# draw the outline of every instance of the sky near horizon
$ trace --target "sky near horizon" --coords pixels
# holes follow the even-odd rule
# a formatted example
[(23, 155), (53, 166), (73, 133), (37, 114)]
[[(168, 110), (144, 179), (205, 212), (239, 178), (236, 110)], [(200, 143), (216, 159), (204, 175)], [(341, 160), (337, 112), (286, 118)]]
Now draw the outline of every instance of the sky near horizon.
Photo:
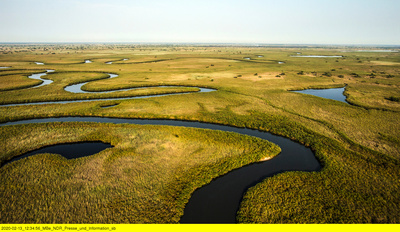
[(196, 0), (54, 0), (0, 0), (0, 42), (123, 42), (166, 43), (258, 43), (281, 44), (357, 44), (400, 45), (400, 0)]

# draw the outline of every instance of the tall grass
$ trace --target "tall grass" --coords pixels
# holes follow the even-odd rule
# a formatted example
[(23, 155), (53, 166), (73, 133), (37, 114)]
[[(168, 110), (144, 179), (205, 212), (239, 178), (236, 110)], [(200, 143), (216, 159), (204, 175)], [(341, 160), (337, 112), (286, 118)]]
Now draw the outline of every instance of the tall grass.
[(7, 145), (2, 148), (1, 161), (26, 151), (35, 149), (45, 145), (68, 142), (101, 140), (116, 146), (91, 156), (71, 160), (67, 160), (60, 155), (42, 154), (15, 161), (0, 168), (1, 223), (158, 223), (168, 223), (177, 222), (183, 213), (184, 206), (195, 189), (209, 182), (214, 178), (231, 170), (259, 160), (264, 157), (276, 156), (280, 150), (277, 146), (261, 139), (226, 132), (176, 127), (123, 125), (88, 123), (47, 123), (0, 127), (0, 132)]
[[(183, 86), (201, 86), (219, 89), (211, 93), (196, 93), (148, 99), (124, 100), (113, 100), (115, 107), (101, 108), (106, 102), (93, 102), (51, 105), (0, 107), (0, 122), (30, 118), (73, 116), (88, 116), (175, 119), (210, 122), (269, 131), (292, 139), (311, 147), (323, 165), (322, 171), (317, 173), (296, 172), (281, 174), (267, 179), (249, 191), (244, 198), (238, 217), (239, 222), (248, 223), (399, 223), (399, 168), (400, 144), (399, 103), (390, 99), (398, 97), (400, 61), (399, 53), (361, 53), (353, 50), (342, 54), (342, 48), (276, 48), (254, 47), (212, 47), (190, 46), (174, 47), (117, 45), (73, 46), (67, 50), (61, 46), (48, 46), (50, 54), (34, 51), (0, 54), (0, 65), (14, 68), (1, 71), (0, 84), (14, 89), (21, 85), (13, 81), (41, 69), (55, 69), (56, 73), (46, 76), (54, 81), (50, 86), (33, 89), (0, 91), (0, 103), (94, 98), (98, 95), (66, 93), (63, 89), (66, 85), (96, 79), (85, 87), (89, 90), (100, 90), (138, 86), (176, 85)], [(169, 127), (140, 127), (123, 125), (74, 123), (56, 124), (1, 127), (2, 160), (42, 146), (68, 141), (99, 140), (112, 143), (116, 147), (93, 156), (67, 162), (62, 157), (46, 154), (26, 159), (0, 168), (3, 187), (0, 194), (7, 202), (1, 204), (2, 220), (9, 222), (144, 222), (148, 223), (177, 222), (193, 189), (207, 183), (209, 179), (246, 163), (255, 162), (261, 151), (268, 150), (263, 142), (244, 137), (216, 132)], [(322, 88), (347, 85), (346, 96), (351, 105), (326, 99), (293, 93), (287, 90), (317, 87)], [(146, 90), (104, 94), (109, 97), (159, 93), (150, 89)], [(305, 55), (345, 55), (341, 58), (291, 58), (297, 51)], [(129, 57), (128, 61), (108, 65), (103, 62)], [(105, 73), (117, 73), (119, 78), (105, 79)], [(41, 60), (47, 65), (39, 67), (31, 61)], [(91, 64), (77, 64), (86, 59), (93, 60)], [(21, 51), (20, 47), (9, 47), (15, 51)]]

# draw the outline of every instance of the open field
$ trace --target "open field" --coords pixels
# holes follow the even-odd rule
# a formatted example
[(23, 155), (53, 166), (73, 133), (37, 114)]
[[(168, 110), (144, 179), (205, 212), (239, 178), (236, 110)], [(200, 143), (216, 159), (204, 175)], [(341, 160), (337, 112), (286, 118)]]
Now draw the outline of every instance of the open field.
[[(357, 48), (197, 46), (98, 45), (0, 45), (0, 67), (11, 67), (0, 69), (0, 104), (122, 97), (177, 92), (194, 92), (189, 94), (137, 99), (42, 105), (0, 106), (0, 123), (24, 119), (69, 116), (89, 116), (131, 118), (173, 119), (208, 122), (263, 130), (290, 138), (312, 148), (323, 167), (322, 171), (313, 173), (293, 172), (283, 173), (267, 179), (247, 191), (238, 214), (238, 223), (400, 223), (400, 52), (359, 52)], [(228, 171), (264, 158), (277, 155), (279, 148), (259, 139), (225, 132), (176, 127), (121, 125), (76, 122), (20, 125), (0, 127), (1, 141), (0, 162), (42, 146), (64, 142), (99, 141), (109, 142), (116, 147), (92, 156), (68, 161), (59, 156), (45, 154), (14, 162), (0, 168), (0, 223), (28, 222), (89, 223), (176, 223), (182, 215), (184, 207), (193, 191)], [(311, 88), (344, 87), (349, 104), (288, 91)], [(94, 80), (83, 87), (87, 91), (99, 91), (148, 86), (172, 85), (177, 87), (136, 89), (112, 93), (71, 93), (64, 91), (64, 86)], [(41, 83), (26, 77), (34, 73), (42, 73), (48, 70), (56, 70), (42, 78), (54, 80), (51, 84), (37, 88), (28, 88)], [(327, 58), (293, 57), (298, 53), (305, 55), (339, 55), (343, 57)], [(208, 93), (196, 93), (199, 86), (218, 90)], [(117, 78), (107, 79), (106, 73), (118, 74)], [(114, 105), (108, 109), (101, 106)], [(63, 214), (55, 215), (62, 209)]]

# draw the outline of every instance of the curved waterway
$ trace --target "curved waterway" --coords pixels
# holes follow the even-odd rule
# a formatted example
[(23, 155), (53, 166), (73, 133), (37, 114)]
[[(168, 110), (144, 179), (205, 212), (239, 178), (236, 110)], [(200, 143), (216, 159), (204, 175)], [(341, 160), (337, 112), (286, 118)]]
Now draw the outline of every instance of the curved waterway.
[[(105, 64), (111, 64), (114, 62), (112, 61), (107, 61), (109, 62), (105, 62)], [(126, 61), (129, 59), (125, 58), (121, 60), (116, 60), (119, 61)]]
[[(126, 100), (133, 99), (148, 98), (166, 96), (173, 95), (190, 94), (195, 92), (191, 91), (187, 91), (189, 92), (170, 93), (149, 95), (128, 97), (101, 98), (93, 99), (70, 100), (60, 101), (48, 101), (42, 102), (22, 103), (8, 104), (0, 105), (0, 107), (5, 106), (35, 105), (54, 104), (63, 104), (81, 102), (103, 101), (114, 100)], [(139, 87), (135, 87), (115, 90), (103, 91), (95, 92), (82, 90), (82, 86), (93, 81), (89, 81), (85, 82), (71, 85), (64, 88), (65, 91), (73, 93), (84, 93), (99, 94), (117, 92), (122, 91), (126, 91), (134, 89), (159, 88), (187, 87), (192, 87), (200, 89), (196, 93), (205, 92), (209, 92), (216, 91), (216, 89), (206, 88), (194, 86), (179, 86), (169, 85), (157, 86)], [(35, 88), (50, 84), (54, 81), (44, 79), (40, 78), (44, 76), (49, 72), (54, 72), (54, 70), (47, 70), (47, 73), (33, 74), (27, 77), (34, 79), (38, 79), (43, 81), (43, 83), (39, 85), (30, 88)], [(118, 75), (114, 74), (108, 73), (109, 76), (108, 79), (118, 77)]]
[(44, 76), (48, 74), (46, 73), (54, 72), (54, 70), (48, 70), (46, 71), (48, 72), (44, 73), (33, 74), (27, 77), (31, 79), (41, 80), (43, 82), (40, 84), (29, 88), (35, 88), (50, 84), (54, 81), (48, 79), (44, 79), (40, 78)]
[(288, 171), (319, 171), (321, 167), (310, 148), (304, 146), (289, 139), (266, 132), (245, 128), (240, 128), (221, 125), (197, 122), (166, 120), (121, 119), (117, 118), (85, 117), (63, 117), (57, 118), (34, 119), (17, 121), (0, 124), (1, 126), (32, 123), (57, 122), (86, 122), (109, 123), (125, 123), (145, 125), (162, 125), (192, 127), (197, 128), (217, 130), (232, 132), (258, 137), (274, 143), (281, 147), (282, 151), (279, 155), (269, 160), (248, 165), (234, 170), (222, 176), (215, 179), (210, 183), (198, 189), (194, 192), (185, 208), (183, 216), (180, 221), (182, 223), (236, 223), (236, 215), (243, 195), (249, 187), (253, 186), (268, 177)]
[[(52, 118), (24, 120), (0, 124), (0, 126), (33, 123), (56, 122), (78, 122), (117, 123), (145, 124), (158, 125), (180, 126), (218, 130), (230, 132), (234, 132), (246, 135), (255, 136), (272, 142), (280, 146), (282, 150), (280, 154), (270, 160), (251, 164), (241, 168), (236, 169), (222, 176), (217, 178), (210, 183), (198, 189), (194, 192), (185, 208), (184, 213), (180, 221), (182, 223), (236, 223), (236, 215), (243, 195), (249, 187), (253, 186), (268, 177), (287, 171), (318, 171), (321, 167), (319, 163), (310, 149), (289, 139), (261, 131), (245, 128), (241, 128), (205, 123), (184, 121), (166, 120), (121, 119), (117, 118), (85, 117), (63, 117), (61, 118)], [(183, 94), (189, 94), (190, 92), (133, 97), (78, 100), (47, 102), (28, 103), (3, 105), (1, 106), (46, 104), (112, 100), (117, 100), (154, 97), (159, 96)], [(65, 90), (74, 93), (90, 93), (80, 89), (87, 82), (66, 86)], [(208, 92), (215, 91), (215, 89), (201, 88), (199, 86), (200, 92)], [(138, 87), (111, 91), (95, 92), (100, 93), (120, 91), (124, 91), (137, 88)], [(116, 78), (117, 74), (109, 74), (110, 78)], [(175, 86), (157, 86), (160, 87), (177, 87)]]

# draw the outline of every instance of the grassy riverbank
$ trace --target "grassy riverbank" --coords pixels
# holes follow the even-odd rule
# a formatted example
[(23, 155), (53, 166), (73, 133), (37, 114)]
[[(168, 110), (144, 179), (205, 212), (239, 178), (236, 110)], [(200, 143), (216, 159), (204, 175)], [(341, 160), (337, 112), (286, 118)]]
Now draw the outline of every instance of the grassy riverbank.
[[(311, 147), (323, 165), (322, 171), (315, 173), (290, 172), (268, 178), (247, 192), (238, 215), (238, 221), (245, 223), (374, 223), (399, 223), (400, 180), (400, 105), (398, 101), (400, 85), (400, 53), (359, 52), (350, 48), (300, 48), (156, 46), (87, 46), (85, 50), (73, 50), (61, 46), (49, 46), (44, 54), (27, 48), (11, 47), (14, 53), (0, 54), (0, 66), (12, 67), (0, 70), (0, 103), (26, 102), (98, 98), (98, 94), (72, 94), (62, 90), (66, 85), (92, 80), (85, 88), (89, 90), (98, 90), (145, 86), (173, 85), (182, 86), (202, 86), (218, 89), (210, 93), (195, 93), (154, 98), (48, 105), (0, 107), (0, 121), (4, 122), (27, 118), (70, 116), (91, 116), (141, 118), (160, 118), (202, 121), (266, 130), (292, 139)], [(1, 177), (5, 179), (0, 198), (13, 201), (2, 201), (2, 222), (24, 222), (17, 218), (38, 206), (35, 213), (22, 220), (31, 221), (38, 215), (38, 223), (48, 217), (50, 221), (67, 222), (89, 221), (94, 223), (109, 222), (153, 222), (158, 223), (177, 222), (193, 189), (230, 169), (258, 160), (261, 151), (266, 143), (241, 136), (209, 131), (164, 127), (149, 127), (96, 124), (65, 123), (56, 124), (1, 127), (3, 151), (1, 157), (11, 156), (45, 145), (68, 141), (101, 140), (117, 146), (92, 157), (67, 161), (58, 156), (43, 155), (0, 168)], [(288, 91), (296, 89), (337, 87), (346, 85), (345, 95), (350, 104)], [(53, 84), (35, 89), (22, 89), (35, 83), (27, 76), (48, 69), (56, 71), (44, 77), (54, 80)], [(161, 93), (158, 89), (101, 94), (108, 97)], [(64, 216), (50, 215), (59, 210), (58, 200), (73, 197)], [(319, 58), (291, 57), (299, 52), (303, 55), (343, 55), (339, 58)], [(129, 172), (114, 167), (124, 164), (124, 160), (130, 160)], [(200, 154), (197, 165), (188, 161), (191, 153)], [(163, 91), (196, 91), (195, 88), (176, 88)], [(231, 159), (232, 164), (219, 171), (219, 165)], [(79, 181), (79, 189), (75, 192), (67, 189)], [(196, 184), (187, 189), (187, 183), (192, 175)], [(47, 200), (40, 192), (50, 191), (50, 186), (54, 187)], [(119, 74), (118, 78), (106, 79), (105, 73)], [(207, 155), (221, 154), (220, 162)], [(241, 152), (245, 154), (245, 161), (236, 157)], [(41, 200), (27, 204), (28, 200), (36, 197)], [(43, 144), (36, 142), (36, 137), (45, 139)], [(36, 65), (33, 61), (43, 61), (46, 65)], [(108, 104), (118, 104), (109, 108), (100, 107)], [(118, 186), (116, 177), (121, 177), (123, 181)], [(129, 185), (141, 190), (125, 189)], [(83, 201), (87, 207), (78, 208)], [(93, 63), (82, 63), (89, 58)], [(112, 195), (103, 201), (106, 193)], [(142, 135), (132, 138), (130, 134)], [(161, 171), (163, 165), (169, 168)]]
[(184, 206), (195, 189), (207, 183), (212, 179), (233, 169), (259, 160), (263, 158), (277, 155), (280, 151), (279, 147), (261, 139), (224, 132), (176, 127), (123, 125), (88, 123), (51, 123), (47, 124), (38, 124), (20, 125), (1, 128), (1, 136), (8, 144), (2, 143), (2, 153), (0, 159), (3, 161), (11, 156), (52, 144), (81, 141), (102, 141), (111, 143), (114, 147), (92, 156), (70, 160), (58, 155), (43, 154), (34, 156), (3, 166), (0, 170), (1, 223), (13, 222), (21, 223), (158, 223), (177, 222), (183, 213)]

